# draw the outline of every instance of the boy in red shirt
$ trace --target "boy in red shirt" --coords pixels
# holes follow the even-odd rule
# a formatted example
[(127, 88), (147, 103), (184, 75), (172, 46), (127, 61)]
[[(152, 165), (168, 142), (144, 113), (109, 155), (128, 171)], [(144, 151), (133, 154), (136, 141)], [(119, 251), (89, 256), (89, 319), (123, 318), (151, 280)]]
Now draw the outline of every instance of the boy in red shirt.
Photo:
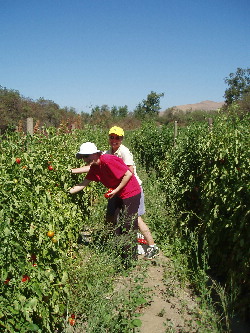
[[(140, 203), (141, 189), (136, 177), (132, 173), (122, 159), (116, 156), (106, 154), (102, 155), (102, 153), (92, 142), (87, 142), (81, 145), (80, 150), (76, 155), (77, 158), (82, 158), (84, 162), (90, 165), (90, 169), (83, 181), (71, 188), (69, 192), (72, 194), (76, 193), (83, 189), (92, 181), (101, 182), (105, 187), (114, 189), (107, 195), (111, 198), (115, 198), (115, 214), (114, 219), (115, 235), (129, 234), (132, 231), (132, 239), (129, 239), (123, 247), (122, 257), (125, 261), (125, 265), (127, 265), (130, 258), (137, 259), (137, 240), (138, 218), (138, 208)], [(118, 216), (119, 218), (119, 225), (118, 225)]]

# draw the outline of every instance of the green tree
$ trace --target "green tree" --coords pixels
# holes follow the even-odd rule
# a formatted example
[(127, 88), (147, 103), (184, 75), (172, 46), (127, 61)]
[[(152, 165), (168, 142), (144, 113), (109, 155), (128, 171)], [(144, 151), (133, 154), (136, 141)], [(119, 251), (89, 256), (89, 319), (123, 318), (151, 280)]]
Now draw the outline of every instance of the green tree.
[(0, 112), (1, 110), (0, 117), (0, 125), (10, 125), (15, 124), (21, 119), (22, 99), (21, 95), (20, 94), (17, 90), (8, 89), (4, 87), (0, 86)]
[(113, 118), (118, 117), (118, 113), (119, 114), (117, 106), (113, 106), (111, 109), (111, 113), (112, 117), (115, 117)]
[(118, 117), (123, 118), (125, 118), (128, 114), (128, 106), (126, 105), (124, 106), (122, 106), (118, 107)]
[(230, 73), (228, 77), (224, 79), (225, 83), (229, 86), (228, 87), (225, 91), (224, 97), (225, 97), (226, 104), (231, 105), (233, 102), (241, 100), (246, 94), (250, 92), (250, 68), (245, 69), (239, 68), (236, 69), (238, 70), (234, 73)]
[(110, 113), (111, 111), (111, 116), (114, 118), (118, 117), (121, 118), (125, 118), (128, 114), (128, 109), (127, 105), (123, 106), (118, 106), (120, 107), (114, 106), (112, 107)]
[(144, 118), (147, 116), (151, 117), (155, 117), (158, 116), (160, 108), (160, 98), (164, 96), (164, 93), (157, 94), (156, 92), (151, 91), (151, 93), (147, 95), (147, 99), (138, 104), (138, 105), (134, 111), (134, 115), (139, 118)]
[(105, 104), (100, 107), (101, 106), (97, 106), (91, 109), (91, 120), (90, 122), (92, 125), (107, 126), (112, 118), (111, 112), (109, 106)]

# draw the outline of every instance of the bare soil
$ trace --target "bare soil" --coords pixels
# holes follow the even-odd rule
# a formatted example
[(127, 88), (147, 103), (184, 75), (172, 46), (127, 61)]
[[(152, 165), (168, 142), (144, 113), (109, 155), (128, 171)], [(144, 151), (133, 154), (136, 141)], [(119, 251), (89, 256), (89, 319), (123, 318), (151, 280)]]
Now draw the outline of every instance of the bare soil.
[(200, 311), (198, 305), (195, 300), (196, 298), (192, 293), (188, 286), (181, 286), (172, 273), (171, 265), (171, 261), (161, 253), (157, 258), (150, 262), (147, 271), (147, 276), (144, 285), (152, 290), (152, 298), (148, 305), (140, 309), (141, 314), (140, 319), (142, 321), (142, 325), (140, 328), (140, 332), (147, 333), (151, 333), (155, 332), (159, 333), (174, 332), (186, 332), (190, 333), (199, 331), (199, 326), (196, 321), (198, 319)]

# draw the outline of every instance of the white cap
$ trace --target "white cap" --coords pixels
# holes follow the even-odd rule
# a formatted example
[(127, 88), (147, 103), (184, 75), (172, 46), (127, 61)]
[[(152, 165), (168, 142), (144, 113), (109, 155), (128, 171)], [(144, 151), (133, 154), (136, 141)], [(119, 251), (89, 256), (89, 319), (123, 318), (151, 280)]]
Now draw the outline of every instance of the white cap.
[(80, 150), (79, 151), (76, 155), (76, 158), (81, 158), (80, 154), (81, 155), (88, 155), (100, 152), (100, 150), (98, 150), (95, 144), (90, 142), (86, 142), (84, 143), (80, 146)]

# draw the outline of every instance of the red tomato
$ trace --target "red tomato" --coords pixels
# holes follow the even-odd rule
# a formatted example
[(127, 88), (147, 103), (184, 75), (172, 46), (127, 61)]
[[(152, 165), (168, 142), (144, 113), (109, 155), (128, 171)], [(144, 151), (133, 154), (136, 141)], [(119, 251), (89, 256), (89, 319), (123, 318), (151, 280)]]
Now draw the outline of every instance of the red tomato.
[(146, 239), (140, 238), (138, 238), (137, 241), (139, 244), (147, 244), (147, 243)]
[(73, 326), (75, 325), (75, 319), (71, 317), (68, 319), (70, 325)]
[(23, 275), (23, 277), (21, 281), (24, 282), (31, 280), (29, 279), (31, 278), (27, 275)]
[(109, 192), (110, 194), (113, 190), (114, 189), (110, 188), (109, 189), (104, 195), (105, 198), (109, 198)]
[(20, 164), (21, 163), (21, 159), (20, 158), (16, 158), (16, 163)]
[(10, 278), (7, 278), (4, 282), (4, 284), (8, 284), (10, 280)]
[(36, 255), (35, 254), (31, 254), (30, 259), (30, 261), (36, 261)]
[(75, 314), (71, 314), (71, 318), (75, 319)]
[(48, 168), (48, 170), (51, 170), (49, 171), (53, 170), (53, 166), (51, 165), (49, 165)]

